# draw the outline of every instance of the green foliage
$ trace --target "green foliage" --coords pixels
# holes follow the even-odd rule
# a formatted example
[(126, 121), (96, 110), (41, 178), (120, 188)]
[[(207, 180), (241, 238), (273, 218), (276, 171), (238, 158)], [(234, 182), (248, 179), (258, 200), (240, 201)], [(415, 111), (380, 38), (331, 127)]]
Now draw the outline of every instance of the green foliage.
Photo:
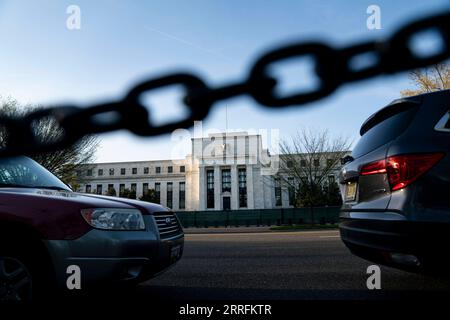
[(124, 198), (132, 199), (136, 199), (136, 191), (128, 189), (124, 189), (119, 195), (119, 197)]
[(143, 196), (140, 197), (139, 200), (154, 203), (159, 203), (159, 200), (157, 196), (156, 195), (156, 191), (153, 189), (149, 189), (145, 191), (144, 192)]
[(329, 184), (328, 183), (323, 186), (316, 184), (301, 184), (296, 195), (296, 203), (295, 201), (297, 207), (309, 207), (332, 206), (338, 206), (342, 205), (340, 191), (338, 186), (336, 182)]
[(342, 204), (342, 199), (339, 188), (338, 184), (335, 182), (334, 183), (330, 183), (325, 186), (324, 190), (326, 201), (325, 205), (330, 206), (341, 206)]
[(117, 196), (117, 192), (116, 192), (115, 188), (111, 188), (107, 190), (106, 195), (109, 196)]

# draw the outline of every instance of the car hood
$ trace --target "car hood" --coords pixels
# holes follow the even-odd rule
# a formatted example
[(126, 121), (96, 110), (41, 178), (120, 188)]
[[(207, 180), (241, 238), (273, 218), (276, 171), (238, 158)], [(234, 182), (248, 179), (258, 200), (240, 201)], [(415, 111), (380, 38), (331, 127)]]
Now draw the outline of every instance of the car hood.
[(134, 207), (140, 209), (144, 213), (148, 213), (152, 214), (152, 213), (169, 211), (169, 209), (159, 204), (142, 201), (131, 199), (116, 197), (107, 196), (90, 194), (89, 195), (76, 193), (76, 195), (92, 199), (95, 201), (107, 201), (111, 203), (117, 203)]
[(0, 188), (0, 200), (2, 195), (8, 197), (10, 200), (13, 195), (15, 197), (32, 198), (36, 201), (40, 202), (44, 206), (62, 202), (68, 205), (72, 203), (74, 207), (81, 208), (137, 208), (144, 214), (152, 214), (156, 212), (161, 212), (168, 211), (168, 209), (158, 204), (123, 198), (90, 194), (78, 193), (70, 191), (64, 191), (34, 188)]

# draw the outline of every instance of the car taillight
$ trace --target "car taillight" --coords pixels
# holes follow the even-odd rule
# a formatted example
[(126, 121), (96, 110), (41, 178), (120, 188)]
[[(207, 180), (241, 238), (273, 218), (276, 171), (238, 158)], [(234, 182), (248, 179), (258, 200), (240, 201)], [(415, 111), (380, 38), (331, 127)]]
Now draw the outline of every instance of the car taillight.
[(370, 175), (375, 174), (386, 173), (386, 162), (384, 159), (378, 161), (372, 162), (363, 166), (361, 169), (360, 175)]
[(424, 154), (402, 155), (389, 157), (387, 160), (387, 169), (388, 177), (392, 192), (393, 191), (402, 189), (414, 181), (430, 169), (443, 157), (443, 153), (434, 153), (430, 154)]
[(392, 156), (384, 160), (375, 161), (361, 167), (360, 175), (367, 175), (387, 173), (388, 180), (392, 191), (398, 190), (403, 188), (419, 178), (422, 175), (434, 166), (444, 155), (443, 153), (430, 153), (426, 154), (411, 154)]

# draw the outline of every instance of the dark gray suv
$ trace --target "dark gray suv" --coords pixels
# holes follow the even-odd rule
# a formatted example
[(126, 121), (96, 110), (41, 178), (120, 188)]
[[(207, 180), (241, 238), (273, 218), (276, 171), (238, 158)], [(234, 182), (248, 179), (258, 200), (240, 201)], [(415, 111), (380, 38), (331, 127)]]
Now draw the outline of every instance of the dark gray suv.
[(341, 159), (344, 165), (340, 175), (340, 187), (344, 203), (342, 207), (340, 230), (342, 240), (353, 253), (368, 260), (413, 271), (434, 272), (449, 266), (450, 256), (447, 251), (450, 243), (450, 135), (450, 89), (396, 100), (367, 119), (362, 126), (360, 131), (361, 137), (351, 155)]

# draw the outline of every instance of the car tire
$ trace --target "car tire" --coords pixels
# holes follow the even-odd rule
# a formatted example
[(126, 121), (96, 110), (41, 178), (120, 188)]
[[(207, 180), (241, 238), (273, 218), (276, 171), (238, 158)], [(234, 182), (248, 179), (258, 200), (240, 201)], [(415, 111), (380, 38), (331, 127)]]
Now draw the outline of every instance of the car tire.
[(4, 304), (25, 303), (31, 303), (33, 296), (33, 279), (31, 269), (25, 259), (17, 255), (0, 255), (0, 303)]
[[(48, 260), (39, 248), (35, 245), (22, 243), (11, 247), (0, 246), (0, 304), (4, 303), (21, 304), (23, 303), (28, 304), (38, 302), (47, 301), (52, 298), (56, 290), (55, 283), (51, 276), (52, 270)], [(15, 292), (16, 288), (21, 292)], [(19, 295), (14, 297), (16, 293)]]

